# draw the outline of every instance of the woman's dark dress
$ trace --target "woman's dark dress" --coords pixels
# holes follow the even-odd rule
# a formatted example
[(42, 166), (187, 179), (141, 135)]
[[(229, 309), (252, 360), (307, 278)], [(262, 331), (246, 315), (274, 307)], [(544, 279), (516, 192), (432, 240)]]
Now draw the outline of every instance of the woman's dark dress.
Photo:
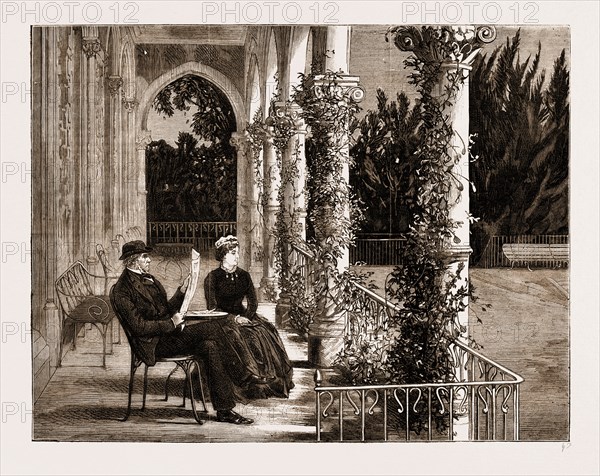
[[(228, 273), (220, 267), (208, 273), (204, 283), (204, 289), (208, 309), (218, 309), (234, 315), (244, 316), (251, 321), (251, 325), (238, 325), (232, 326), (227, 330), (238, 333), (248, 345), (263, 375), (273, 379), (266, 385), (258, 385), (251, 387), (244, 392), (247, 398), (288, 397), (290, 391), (294, 386), (292, 379), (293, 369), (284, 346), (276, 329), (267, 319), (256, 313), (258, 303), (255, 289), (250, 274), (245, 270), (238, 268), (232, 273)], [(245, 297), (247, 306), (242, 303)]]

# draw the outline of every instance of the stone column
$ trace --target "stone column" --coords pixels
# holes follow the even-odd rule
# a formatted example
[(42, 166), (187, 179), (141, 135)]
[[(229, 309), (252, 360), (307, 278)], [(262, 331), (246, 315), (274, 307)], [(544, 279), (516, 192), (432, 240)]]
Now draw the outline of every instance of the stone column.
[[(340, 232), (336, 227), (341, 215), (349, 221), (349, 209), (346, 205), (343, 210), (336, 210), (335, 204), (315, 204), (322, 209), (316, 211), (321, 214), (321, 229), (316, 230), (316, 238), (323, 253), (321, 273), (325, 280), (322, 292), (318, 295), (317, 309), (314, 320), (309, 326), (308, 347), (308, 359), (313, 366), (330, 367), (343, 347), (343, 334), (345, 323), (345, 313), (337, 304), (336, 274), (347, 270), (349, 263), (349, 252), (346, 246), (337, 240)], [(334, 79), (327, 75), (315, 76), (313, 83), (314, 91), (318, 98), (334, 95), (340, 107), (349, 102), (360, 102), (364, 96), (364, 91), (358, 87), (359, 77), (349, 75), (350, 26), (328, 26), (326, 40), (325, 71), (337, 74)], [(337, 133), (331, 137), (331, 147), (339, 156), (341, 170), (331, 170), (318, 179), (331, 183), (339, 181), (341, 186), (349, 187), (349, 130), (339, 131), (339, 124), (330, 124), (331, 130)], [(332, 253), (340, 255), (335, 258)], [(344, 195), (349, 190), (343, 190)]]
[(263, 276), (260, 286), (260, 292), (261, 300), (276, 301), (279, 291), (277, 273), (275, 259), (276, 259), (275, 246), (276, 245), (275, 234), (276, 215), (279, 208), (278, 197), (278, 192), (281, 181), (280, 171), (276, 156), (272, 135), (268, 134), (265, 138), (263, 150), (263, 168), (264, 188), (263, 192), (266, 198), (263, 210), (264, 224), (263, 247), (264, 252), (263, 261)]
[(136, 105), (135, 98), (124, 95), (122, 90), (121, 105), (121, 151), (123, 164), (122, 168), (124, 176), (122, 183), (123, 190), (121, 192), (124, 202), (124, 207), (122, 211), (122, 226), (120, 233), (127, 239), (126, 233), (128, 229), (136, 224), (135, 219), (136, 215), (132, 205), (136, 203), (136, 186), (137, 182), (136, 171), (137, 154), (136, 145), (136, 140), (134, 124), (134, 112)]
[[(351, 26), (327, 26), (326, 45), (325, 70), (343, 74), (344, 80), (338, 84), (343, 90), (344, 98), (349, 93), (354, 95), (353, 99), (360, 102), (364, 96), (364, 91), (358, 87), (359, 81), (358, 77), (349, 75), (349, 61)], [(344, 248), (342, 258), (338, 260), (338, 270), (341, 272), (348, 269), (349, 263), (349, 250)], [(342, 172), (343, 179), (349, 184), (349, 165), (346, 163)], [(349, 149), (347, 137), (343, 137), (340, 142), (344, 142), (342, 153), (349, 156)], [(324, 87), (323, 81), (316, 80), (315, 87)], [(344, 213), (349, 220), (349, 209), (346, 209)]]
[[(330, 367), (342, 348), (343, 342), (343, 332), (345, 324), (345, 313), (337, 307), (336, 301), (338, 292), (334, 272), (328, 269), (336, 267), (337, 273), (347, 271), (349, 264), (349, 252), (348, 248), (339, 244), (334, 244), (335, 252), (341, 255), (336, 258), (327, 254), (323, 258), (323, 274), (327, 276), (327, 283), (324, 290), (318, 297), (317, 311), (314, 320), (309, 327), (308, 346), (308, 359), (312, 365), (322, 367)], [(322, 76), (317, 76), (314, 81), (314, 86), (317, 95), (334, 94), (344, 102), (360, 102), (364, 97), (364, 91), (359, 86), (359, 78), (355, 76), (341, 75), (334, 82)], [(335, 145), (331, 145), (343, 159), (341, 170), (331, 170), (328, 175), (322, 179), (332, 182), (339, 179), (344, 185), (349, 186), (349, 134), (347, 130), (334, 136)], [(335, 227), (340, 213), (349, 221), (349, 210), (347, 206), (340, 212), (329, 206), (325, 206), (320, 210), (322, 223)], [(330, 249), (332, 237), (338, 236), (339, 230), (333, 228), (320, 230), (316, 230), (317, 234), (316, 238), (322, 250)], [(332, 130), (336, 126), (332, 124)]]
[(109, 129), (110, 139), (110, 149), (109, 154), (113, 180), (112, 182), (111, 233), (110, 237), (111, 239), (118, 233), (122, 233), (123, 229), (122, 216), (124, 212), (124, 202), (122, 197), (123, 189), (123, 158), (121, 150), (122, 141), (121, 118), (121, 102), (120, 97), (123, 80), (121, 76), (117, 75), (110, 75), (107, 80), (110, 97), (110, 124)]
[(139, 226), (142, 231), (142, 240), (146, 241), (147, 232), (146, 213), (146, 203), (147, 195), (145, 169), (145, 160), (146, 148), (152, 142), (151, 131), (141, 131), (141, 133), (136, 139), (136, 161), (134, 174), (137, 179), (135, 183), (131, 182), (132, 192), (134, 199), (132, 203), (135, 208), (133, 211), (132, 221), (127, 227)]
[(83, 32), (82, 47), (85, 58), (82, 66), (84, 81), (83, 113), (86, 118), (85, 142), (86, 168), (85, 186), (87, 190), (86, 205), (87, 210), (85, 223), (86, 231), (86, 244), (84, 250), (84, 257), (91, 272), (98, 274), (97, 264), (98, 260), (95, 250), (96, 243), (100, 242), (99, 236), (103, 222), (102, 217), (102, 194), (103, 166), (102, 154), (103, 128), (103, 103), (100, 91), (102, 72), (102, 59), (103, 53), (98, 34), (98, 28), (94, 26), (83, 26)]
[(249, 137), (247, 133), (238, 132), (234, 132), (231, 137), (230, 144), (236, 148), (237, 154), (237, 203), (236, 207), (237, 213), (237, 236), (240, 243), (241, 252), (240, 266), (244, 268), (250, 272), (254, 280), (257, 276), (257, 272), (252, 253), (252, 229), (253, 225), (252, 220), (252, 211), (256, 208), (256, 203), (249, 192), (252, 188), (253, 178), (252, 174), (253, 168), (252, 160), (249, 151)]
[[(457, 289), (467, 285), (469, 273), (470, 240), (469, 203), (469, 76), (472, 62), (480, 51), (479, 45), (494, 41), (496, 32), (493, 27), (454, 26), (450, 27), (437, 27), (433, 32), (439, 46), (438, 51), (432, 52), (431, 44), (422, 37), (432, 32), (406, 27), (394, 28), (394, 43), (401, 51), (410, 51), (419, 59), (425, 62), (433, 62), (432, 53), (438, 62), (441, 58), (441, 73), (437, 87), (431, 92), (436, 97), (447, 96), (451, 78), (461, 77), (462, 82), (451, 107), (447, 112), (454, 132), (451, 147), (457, 159), (448, 177), (451, 188), (447, 201), (451, 206), (449, 217), (459, 225), (455, 232), (455, 238), (446, 244), (449, 256), (448, 273), (455, 274), (459, 266), (463, 266), (460, 280), (456, 285)], [(469, 440), (469, 422), (466, 416), (455, 422), (454, 429), (457, 434), (454, 440)], [(466, 329), (465, 336), (468, 335), (468, 308), (458, 314), (459, 323)]]
[[(281, 182), (282, 192), (278, 195), (283, 199), (279, 205), (279, 209), (288, 231), (288, 236), (278, 236), (277, 238), (283, 240), (281, 244), (282, 255), (280, 262), (282, 276), (286, 276), (289, 271), (290, 243), (306, 240), (306, 201), (305, 197), (306, 181), (306, 164), (304, 146), (306, 131), (306, 126), (300, 114), (300, 107), (296, 104), (285, 102), (277, 102), (275, 106), (274, 115), (269, 120), (272, 124), (279, 123), (280, 127), (275, 127), (274, 131), (289, 131), (289, 135), (278, 138), (279, 145), (282, 158)], [(276, 310), (276, 321), (278, 325), (285, 325), (290, 307), (289, 297), (285, 289), (281, 289)]]
[(42, 166), (40, 172), (42, 188), (38, 197), (44, 218), (41, 223), (41, 254), (43, 258), (40, 263), (45, 272), (41, 273), (43, 278), (43, 289), (39, 289), (46, 296), (43, 311), (45, 328), (40, 329), (44, 334), (49, 347), (51, 374), (58, 365), (60, 359), (59, 352), (62, 333), (62, 323), (55, 294), (54, 283), (57, 277), (58, 245), (56, 207), (57, 185), (55, 181), (55, 166), (59, 154), (58, 150), (60, 146), (57, 139), (58, 123), (58, 111), (60, 90), (57, 80), (59, 76), (58, 69), (58, 61), (57, 28), (42, 28), (41, 115), (42, 132), (41, 137)]
[[(463, 281), (458, 286), (465, 284), (468, 279), (468, 262), (470, 253), (469, 190), (469, 76), (472, 62), (481, 50), (480, 45), (493, 41), (496, 36), (495, 27), (453, 26), (451, 27), (436, 27), (435, 33), (442, 48), (437, 53), (442, 62), (439, 82), (432, 94), (438, 97), (447, 96), (447, 88), (450, 84), (449, 76), (462, 78), (462, 83), (456, 95), (452, 109), (448, 112), (454, 134), (451, 146), (457, 157), (457, 161), (449, 175), (449, 181), (452, 186), (448, 199), (452, 206), (449, 217), (460, 226), (455, 231), (455, 239), (446, 245), (451, 256), (449, 268), (454, 273), (461, 262), (464, 266)], [(401, 27), (394, 30), (394, 41), (399, 50), (412, 52), (415, 56), (423, 61), (431, 61), (431, 46), (424, 41), (419, 30)], [(468, 308), (459, 314), (460, 323), (468, 329)]]

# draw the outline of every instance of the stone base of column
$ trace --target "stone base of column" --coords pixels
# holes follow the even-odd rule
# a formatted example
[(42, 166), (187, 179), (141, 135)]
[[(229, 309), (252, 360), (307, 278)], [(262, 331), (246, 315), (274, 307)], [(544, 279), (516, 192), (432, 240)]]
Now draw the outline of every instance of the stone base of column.
[[(463, 263), (464, 267), (461, 273), (461, 281), (457, 283), (457, 286), (463, 286), (467, 284), (469, 277), (469, 257), (472, 252), (472, 250), (467, 242), (466, 244), (453, 246), (448, 249), (450, 257), (448, 264), (448, 271), (451, 273), (456, 273), (459, 265)], [(463, 336), (464, 337), (468, 336), (470, 331), (469, 326), (469, 318), (468, 305), (465, 310), (461, 311), (458, 318), (460, 325), (464, 327), (466, 331)]]
[(289, 316), (291, 308), (291, 303), (288, 297), (281, 294), (276, 306), (275, 313), (275, 322), (278, 327), (282, 328), (289, 327), (290, 323), (290, 318)]
[(44, 317), (46, 325), (46, 332), (45, 341), (49, 348), (50, 366), (50, 374), (52, 375), (58, 365), (60, 349), (60, 341), (62, 338), (62, 325), (58, 308), (54, 302), (55, 301), (47, 301), (44, 307)]
[(472, 249), (468, 243), (460, 245), (455, 245), (448, 248), (447, 251), (450, 255), (449, 264), (461, 262), (465, 262), (467, 265), (470, 256), (472, 252)]
[(258, 290), (258, 296), (259, 302), (277, 302), (279, 295), (279, 291), (278, 282), (277, 278), (269, 277), (264, 277), (261, 281)]
[(329, 329), (327, 334), (322, 333), (317, 334), (309, 330), (308, 341), (308, 361), (310, 365), (314, 367), (327, 368), (332, 366), (343, 347), (343, 333), (342, 329)]

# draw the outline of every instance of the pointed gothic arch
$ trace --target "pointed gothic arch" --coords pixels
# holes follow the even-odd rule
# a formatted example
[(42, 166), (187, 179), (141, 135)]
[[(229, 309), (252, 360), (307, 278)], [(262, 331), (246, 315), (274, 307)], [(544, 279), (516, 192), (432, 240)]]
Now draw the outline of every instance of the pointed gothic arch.
[(139, 100), (136, 130), (140, 136), (148, 133), (147, 126), (148, 115), (155, 97), (165, 86), (182, 77), (188, 74), (196, 75), (208, 80), (217, 86), (225, 95), (228, 99), (234, 111), (238, 131), (244, 130), (246, 125), (244, 101), (242, 97), (234, 84), (228, 77), (216, 70), (208, 66), (198, 62), (187, 62), (163, 74), (148, 85), (147, 89), (144, 91)]

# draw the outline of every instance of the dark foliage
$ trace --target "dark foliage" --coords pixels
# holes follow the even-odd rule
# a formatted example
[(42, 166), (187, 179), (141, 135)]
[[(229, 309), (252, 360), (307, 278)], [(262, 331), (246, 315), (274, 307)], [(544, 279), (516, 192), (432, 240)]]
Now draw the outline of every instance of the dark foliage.
[(471, 168), (471, 179), (475, 185), (471, 195), (471, 213), (480, 219), (472, 228), (473, 263), (477, 261), (490, 237), (494, 235), (543, 234), (568, 234), (569, 106), (569, 75), (564, 51), (556, 61), (549, 82), (545, 82), (545, 71), (539, 71), (541, 44), (536, 55), (521, 62), (519, 54), (520, 37), (518, 33), (489, 56), (480, 57), (474, 65), (470, 82), (470, 125), (474, 140), (470, 150), (474, 159)]
[(205, 79), (188, 74), (166, 86), (156, 97), (153, 104), (156, 111), (170, 117), (174, 114), (175, 109), (194, 112), (188, 122), (195, 136), (186, 132), (180, 132), (175, 149), (163, 140), (152, 142), (146, 150), (148, 202), (148, 220), (153, 221), (228, 221), (236, 219), (236, 151), (230, 144), (231, 134), (236, 128), (233, 110), (225, 95)]
[(146, 150), (146, 158), (148, 201), (148, 221), (230, 221), (235, 219), (236, 189), (236, 166), (232, 156), (227, 157), (220, 144), (211, 147), (199, 146), (196, 138), (188, 133), (180, 132), (176, 149), (170, 146), (163, 140), (152, 142)]
[(368, 112), (359, 122), (353, 125), (357, 138), (351, 149), (350, 153), (355, 163), (351, 177), (351, 184), (356, 191), (358, 197), (365, 206), (365, 222), (362, 228), (365, 232), (395, 234), (408, 232), (410, 211), (414, 205), (416, 191), (414, 178), (417, 162), (414, 154), (418, 145), (418, 129), (420, 122), (420, 109), (412, 108), (409, 100), (404, 93), (398, 93), (396, 101), (389, 101), (383, 89), (377, 89), (377, 110)]

